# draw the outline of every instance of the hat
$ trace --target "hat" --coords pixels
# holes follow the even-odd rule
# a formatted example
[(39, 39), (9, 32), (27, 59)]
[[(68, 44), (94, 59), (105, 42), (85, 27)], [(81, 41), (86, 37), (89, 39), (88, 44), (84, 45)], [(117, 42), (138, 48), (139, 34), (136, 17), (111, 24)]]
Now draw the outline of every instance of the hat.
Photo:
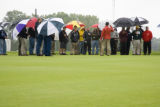
[(136, 29), (139, 29), (141, 27), (137, 26), (136, 25)]

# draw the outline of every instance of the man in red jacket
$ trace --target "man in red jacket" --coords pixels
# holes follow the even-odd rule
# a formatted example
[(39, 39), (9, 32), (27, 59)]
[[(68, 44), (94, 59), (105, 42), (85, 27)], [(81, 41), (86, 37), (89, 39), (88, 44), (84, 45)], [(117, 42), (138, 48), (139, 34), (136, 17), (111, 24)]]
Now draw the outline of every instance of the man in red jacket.
[(104, 48), (108, 49), (107, 50), (107, 55), (109, 56), (111, 53), (110, 42), (111, 36), (111, 32), (113, 32), (114, 31), (111, 25), (109, 28), (109, 22), (106, 22), (106, 26), (105, 27), (102, 31), (100, 39), (101, 41), (101, 48), (100, 55), (103, 56), (104, 54)]
[(153, 32), (149, 31), (149, 27), (146, 27), (146, 31), (143, 32), (142, 37), (144, 41), (144, 46), (143, 44), (144, 51), (144, 55), (146, 55), (147, 53), (148, 50), (148, 54), (149, 56), (151, 53), (151, 42), (153, 35), (152, 37), (152, 33)]

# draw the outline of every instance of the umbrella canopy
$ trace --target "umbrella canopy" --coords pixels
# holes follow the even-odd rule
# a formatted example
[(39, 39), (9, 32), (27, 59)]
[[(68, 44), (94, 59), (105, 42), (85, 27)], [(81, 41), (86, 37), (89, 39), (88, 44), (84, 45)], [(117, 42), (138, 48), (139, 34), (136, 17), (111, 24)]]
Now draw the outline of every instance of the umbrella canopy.
[(121, 18), (117, 19), (113, 24), (116, 26), (114, 27), (130, 27), (135, 25), (135, 24), (131, 19), (127, 18)]
[(144, 24), (148, 24), (150, 22), (144, 18), (140, 17), (132, 17), (131, 20), (134, 21), (135, 25), (137, 26), (138, 25), (139, 26)]
[(107, 20), (99, 22), (98, 26), (100, 30), (104, 30), (103, 29), (105, 26), (106, 22), (110, 22), (108, 23), (113, 27), (114, 27), (113, 23), (114, 22), (110, 20)]
[(26, 26), (26, 27), (30, 27), (34, 29), (35, 31), (35, 23), (37, 22), (37, 18), (34, 17), (30, 19)]
[(38, 27), (37, 29), (39, 34), (44, 36), (48, 36), (54, 34), (55, 34), (55, 37), (58, 38), (59, 38), (59, 33), (61, 30), (61, 29), (64, 25), (63, 19), (59, 18), (50, 18), (52, 19), (47, 19), (42, 22)]
[(12, 38), (15, 40), (17, 40), (17, 35), (21, 32), (24, 27), (26, 27), (27, 22), (28, 24), (29, 19), (25, 19), (25, 20), (20, 21), (13, 30), (12, 34)]
[(75, 26), (79, 27), (77, 28), (82, 27), (86, 25), (79, 21), (72, 21), (66, 24), (66, 28), (68, 28), (72, 30), (74, 26)]
[(159, 25), (156, 27), (160, 27), (160, 23)]
[(97, 28), (98, 26), (98, 24), (95, 24), (90, 27), (94, 28)]
[(0, 22), (0, 26), (4, 28), (5, 27), (9, 25), (11, 23), (7, 22)]

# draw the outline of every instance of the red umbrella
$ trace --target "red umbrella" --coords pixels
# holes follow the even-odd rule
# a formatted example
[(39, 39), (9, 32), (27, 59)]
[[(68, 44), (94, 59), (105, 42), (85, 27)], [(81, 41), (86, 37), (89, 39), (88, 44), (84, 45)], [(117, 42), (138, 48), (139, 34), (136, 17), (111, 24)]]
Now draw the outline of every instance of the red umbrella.
[(30, 19), (26, 26), (26, 27), (30, 27), (34, 29), (35, 31), (35, 23), (37, 22), (37, 18), (34, 17)]
[(98, 24), (95, 24), (90, 27), (94, 28), (97, 28), (98, 26)]

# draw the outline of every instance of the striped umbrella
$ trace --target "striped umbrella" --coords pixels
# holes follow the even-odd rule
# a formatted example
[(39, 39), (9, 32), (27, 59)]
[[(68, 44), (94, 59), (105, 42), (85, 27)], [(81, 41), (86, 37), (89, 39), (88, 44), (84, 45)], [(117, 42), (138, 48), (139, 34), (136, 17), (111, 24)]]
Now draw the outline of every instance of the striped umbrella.
[(131, 20), (134, 21), (135, 25), (135, 26), (139, 26), (144, 24), (148, 24), (150, 22), (144, 18), (140, 17), (132, 17)]
[(15, 40), (17, 40), (17, 35), (21, 32), (24, 27), (26, 27), (27, 22), (28, 24), (29, 19), (25, 19), (25, 20), (20, 21), (13, 30), (12, 34), (12, 38)]
[(86, 25), (79, 21), (74, 21), (76, 20), (72, 21), (66, 24), (66, 28), (68, 28), (72, 30), (74, 26), (75, 26), (79, 27), (77, 28), (82, 27)]
[(55, 34), (55, 36), (58, 40), (59, 38), (59, 33), (61, 30), (61, 29), (64, 25), (63, 19), (59, 18), (49, 18), (51, 19), (47, 19), (42, 22), (38, 27), (38, 29), (37, 27), (38, 33), (39, 35), (48, 36), (54, 34)]

